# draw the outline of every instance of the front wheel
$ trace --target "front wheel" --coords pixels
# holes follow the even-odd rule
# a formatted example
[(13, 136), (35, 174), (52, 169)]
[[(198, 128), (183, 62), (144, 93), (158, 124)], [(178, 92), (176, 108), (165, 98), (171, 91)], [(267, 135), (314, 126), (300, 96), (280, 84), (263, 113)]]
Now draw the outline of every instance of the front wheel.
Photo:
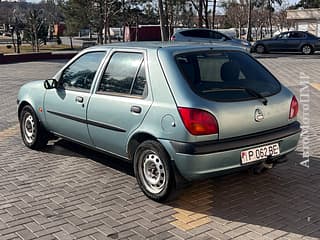
[(261, 54), (266, 52), (265, 46), (261, 44), (260, 44), (256, 46), (255, 49), (257, 53)]
[(305, 46), (302, 46), (301, 50), (304, 55), (309, 55), (313, 53), (313, 49), (312, 46), (308, 45), (303, 45)]
[(48, 135), (47, 131), (43, 128), (38, 119), (32, 107), (28, 105), (25, 105), (21, 111), (20, 116), (20, 128), (22, 139), (25, 145), (30, 148), (33, 149), (40, 149), (46, 145), (48, 141)]
[(175, 180), (174, 173), (172, 167), (170, 163), (170, 159), (167, 153), (160, 143), (152, 140), (147, 140), (139, 145), (135, 153), (134, 158), (134, 170), (137, 181), (140, 187), (146, 196), (156, 201), (161, 202), (166, 200), (171, 197), (173, 192), (175, 188)]

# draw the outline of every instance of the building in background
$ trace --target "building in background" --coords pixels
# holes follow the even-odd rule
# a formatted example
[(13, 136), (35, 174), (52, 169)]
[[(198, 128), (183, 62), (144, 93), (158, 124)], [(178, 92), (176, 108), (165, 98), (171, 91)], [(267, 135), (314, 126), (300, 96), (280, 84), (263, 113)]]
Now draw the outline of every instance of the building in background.
[(319, 37), (320, 37), (320, 8), (314, 8), (312, 9), (303, 9), (291, 10), (287, 10), (287, 19), (288, 21), (292, 21), (296, 30), (305, 31), (307, 31)]

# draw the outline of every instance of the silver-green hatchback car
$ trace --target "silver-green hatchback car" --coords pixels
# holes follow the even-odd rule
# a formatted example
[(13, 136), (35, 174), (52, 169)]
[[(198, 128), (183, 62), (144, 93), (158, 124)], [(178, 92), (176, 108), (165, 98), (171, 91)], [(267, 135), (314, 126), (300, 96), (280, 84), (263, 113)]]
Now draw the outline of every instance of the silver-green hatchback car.
[(298, 104), (296, 97), (266, 69), (247, 53), (236, 47), (228, 45), (203, 45), (187, 43), (129, 43), (92, 47), (81, 52), (65, 65), (51, 80), (30, 82), (21, 87), (18, 96), (18, 113), (24, 144), (33, 149), (38, 149), (46, 145), (51, 136), (57, 136), (127, 160), (132, 161), (137, 181), (143, 191), (148, 197), (157, 201), (164, 201), (175, 192), (177, 184), (181, 181), (212, 177), (219, 174), (259, 165), (269, 167), (287, 154), (295, 150), (299, 139), (301, 129), (297, 120)]

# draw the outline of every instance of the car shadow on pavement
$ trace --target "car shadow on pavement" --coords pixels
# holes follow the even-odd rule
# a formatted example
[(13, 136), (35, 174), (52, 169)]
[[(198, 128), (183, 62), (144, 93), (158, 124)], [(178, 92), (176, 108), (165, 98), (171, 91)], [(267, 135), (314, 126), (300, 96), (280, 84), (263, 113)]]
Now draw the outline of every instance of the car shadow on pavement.
[[(177, 213), (172, 215), (176, 220), (171, 223), (187, 231), (208, 223), (209, 228), (218, 230), (222, 233), (230, 231), (230, 229), (244, 226), (250, 231), (266, 234), (276, 230), (283, 232), (318, 238), (320, 234), (320, 163), (320, 158), (310, 156), (310, 168), (302, 167), (299, 162), (303, 161), (300, 153), (296, 152), (289, 155), (288, 162), (279, 165), (258, 175), (249, 170), (229, 175), (222, 176), (202, 181), (193, 182), (190, 186), (180, 189), (177, 198), (165, 204), (173, 208)], [(132, 164), (88, 149), (79, 145), (61, 140), (45, 147), (44, 152), (58, 155), (87, 158), (128, 175), (133, 176)], [(190, 225), (184, 224), (190, 221)], [(181, 226), (181, 221), (185, 226)]]
[(194, 183), (188, 188), (183, 191), (176, 200), (168, 204), (175, 208), (180, 215), (189, 216), (198, 216), (207, 217), (217, 227), (222, 231), (228, 231), (230, 225), (247, 226), (251, 230), (262, 234), (270, 232), (275, 229), (290, 233), (320, 238), (320, 158), (310, 157), (310, 169), (300, 165), (302, 159), (297, 152), (290, 155), (288, 162), (276, 166), (272, 169), (258, 175), (256, 175), (249, 171), (245, 171), (231, 175), (228, 175)]
[(87, 148), (75, 143), (61, 139), (53, 141), (49, 142), (49, 143), (45, 149), (43, 149), (43, 152), (49, 153), (57, 155), (68, 156), (82, 158), (86, 158), (90, 159), (114, 169), (129, 175), (134, 176), (132, 164), (130, 162), (95, 151)]

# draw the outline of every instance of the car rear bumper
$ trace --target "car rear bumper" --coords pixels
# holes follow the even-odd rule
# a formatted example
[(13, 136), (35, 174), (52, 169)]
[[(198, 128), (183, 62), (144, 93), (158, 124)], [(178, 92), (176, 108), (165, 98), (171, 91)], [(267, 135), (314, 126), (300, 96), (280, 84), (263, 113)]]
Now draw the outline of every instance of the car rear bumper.
[(192, 180), (202, 178), (206, 178), (211, 176), (218, 175), (225, 171), (235, 170), (240, 168), (244, 168), (256, 164), (262, 161), (253, 162), (242, 166), (240, 156), (242, 151), (258, 147), (275, 143), (279, 143), (280, 150), (280, 154), (277, 158), (281, 157), (295, 150), (299, 140), (301, 130), (300, 125), (297, 121), (287, 126), (247, 136), (215, 141), (195, 143), (187, 143), (164, 140), (159, 140), (167, 150), (175, 164), (181, 175), (188, 180)]

